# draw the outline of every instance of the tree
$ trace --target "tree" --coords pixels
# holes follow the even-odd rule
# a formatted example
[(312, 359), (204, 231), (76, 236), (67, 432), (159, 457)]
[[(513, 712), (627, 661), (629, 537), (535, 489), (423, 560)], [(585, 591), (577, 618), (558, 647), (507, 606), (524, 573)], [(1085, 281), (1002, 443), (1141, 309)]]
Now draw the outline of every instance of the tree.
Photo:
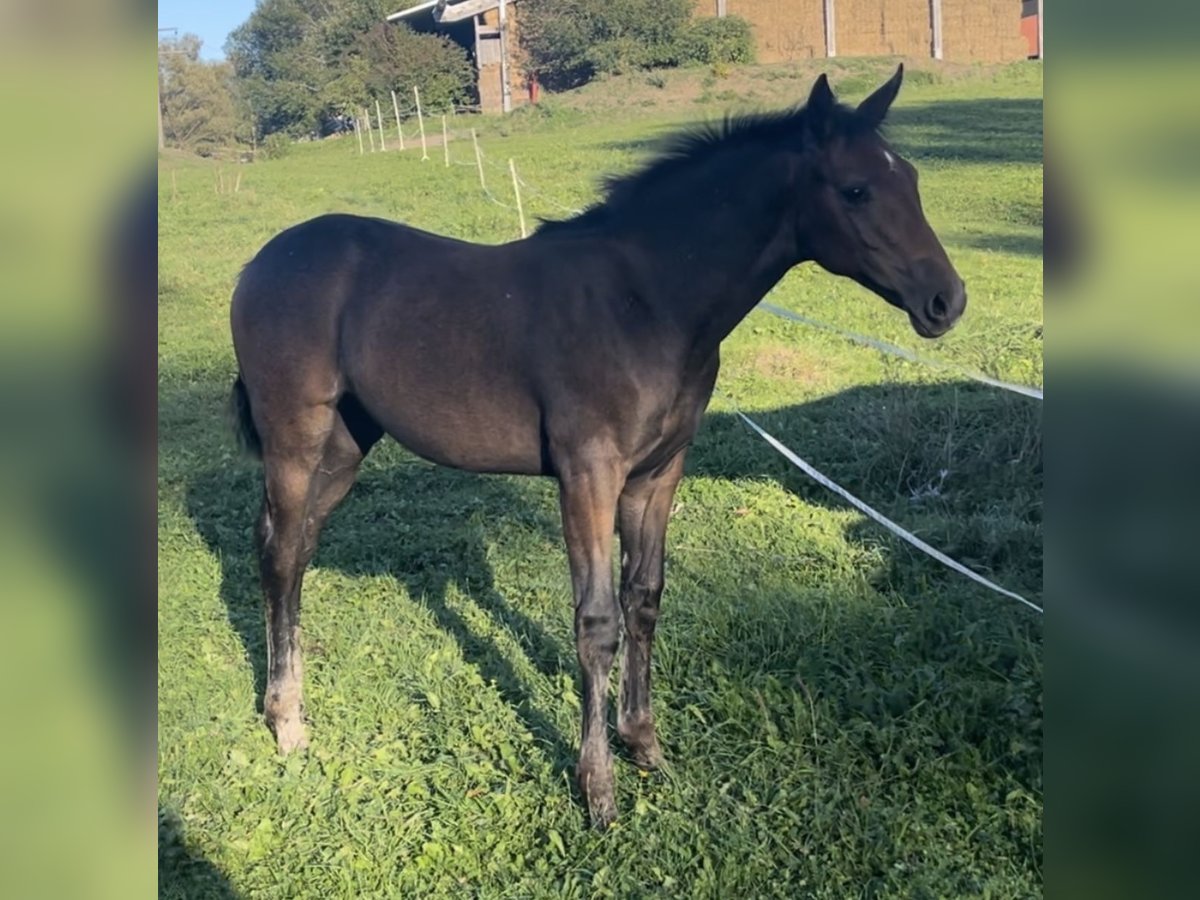
[(236, 102), (232, 67), (227, 63), (211, 63), (200, 60), (199, 55), (202, 43), (195, 35), (187, 34), (176, 40), (161, 42), (159, 49), (160, 101), (165, 141), (170, 145), (208, 156), (235, 143), (240, 133), (245, 134), (246, 115), (240, 115)]
[(258, 129), (263, 135), (284, 130), (297, 137), (317, 129), (322, 108), (321, 89), (327, 81), (325, 58), (316, 26), (326, 4), (313, 0), (261, 0), (248, 20), (231, 33), (225, 48), (247, 101), (257, 117)]
[(395, 90), (408, 94), (415, 83), (431, 106), (460, 102), (470, 96), (475, 76), (465, 50), (442, 36), (415, 33), (406, 25), (389, 25), (383, 20), (399, 3), (386, 0), (262, 0), (246, 22), (232, 33), (226, 47), (247, 103), (254, 109), (261, 135), (282, 131), (296, 136), (324, 132), (338, 114), (352, 113)]
[(361, 35), (355, 44), (356, 58), (360, 63), (366, 88), (372, 96), (386, 95), (391, 89), (409, 93), (414, 85), (420, 89), (423, 102), (432, 110), (468, 102), (474, 89), (475, 73), (473, 65), (463, 48), (445, 36), (417, 32), (406, 25), (395, 26), (380, 22)]

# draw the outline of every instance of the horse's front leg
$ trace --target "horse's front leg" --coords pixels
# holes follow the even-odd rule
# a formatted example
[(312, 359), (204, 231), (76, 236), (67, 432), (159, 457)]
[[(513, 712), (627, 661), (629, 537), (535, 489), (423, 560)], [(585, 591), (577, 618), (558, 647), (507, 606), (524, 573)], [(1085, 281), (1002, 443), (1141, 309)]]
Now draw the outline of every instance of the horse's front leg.
[(593, 462), (560, 467), (560, 501), (574, 594), (577, 653), (582, 674), (583, 711), (581, 749), (577, 772), (579, 786), (594, 826), (604, 828), (616, 818), (612, 757), (607, 738), (607, 698), (608, 680), (618, 645), (621, 623), (613, 585), (612, 550), (616, 505), (625, 477), (619, 465), (611, 461)]
[(620, 498), (618, 509), (618, 524), (622, 553), (620, 602), (624, 616), (626, 639), (622, 668), (618, 714), (618, 733), (639, 766), (652, 770), (662, 764), (663, 756), (656, 736), (651, 701), (651, 656), (664, 579), (665, 538), (675, 491), (683, 474), (685, 451), (680, 451), (665, 468), (644, 477), (629, 480)]

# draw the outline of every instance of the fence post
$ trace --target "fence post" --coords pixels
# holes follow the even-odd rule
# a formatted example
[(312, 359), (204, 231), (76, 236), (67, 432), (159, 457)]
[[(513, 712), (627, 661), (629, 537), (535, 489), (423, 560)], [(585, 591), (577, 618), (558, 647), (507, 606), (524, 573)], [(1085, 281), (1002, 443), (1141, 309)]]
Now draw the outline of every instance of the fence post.
[(360, 154), (360, 156), (364, 154), (364, 148), (361, 129), (360, 125), (361, 125), (359, 117), (356, 116), (353, 118), (355, 133), (357, 137)]
[(941, 0), (930, 0), (931, 33), (932, 43), (932, 58), (939, 60), (943, 59), (942, 13), (942, 5)]
[(380, 104), (380, 103), (377, 97), (375, 102), (377, 114), (377, 123), (380, 134), (380, 147), (381, 151), (386, 151), (386, 147), (384, 137), (384, 129)]
[(519, 180), (516, 173), (514, 160), (510, 158), (509, 163), (510, 172), (512, 177), (514, 194), (519, 218), (521, 236), (523, 239), (527, 237), (527, 233), (525, 220), (519, 187)]
[(402, 130), (400, 114), (398, 108), (398, 103), (396, 93), (392, 89), (391, 94), (395, 116), (399, 143), (399, 148), (402, 152), (405, 148)]
[(423, 122), (423, 118), (418, 87), (414, 86), (413, 90), (417, 111), (417, 115), (420, 133), (422, 152), (422, 161), (426, 161), (429, 159), (427, 149), (426, 137)]
[(372, 126), (371, 125), (369, 117), (369, 109), (364, 107), (362, 111), (364, 116), (365, 128), (370, 144), (371, 151), (372, 153), (376, 152)]
[(448, 142), (447, 119), (445, 114), (441, 115), (444, 156), (444, 161), (445, 167), (450, 167), (450, 160)]
[(476, 129), (472, 128), (471, 132), (478, 171), (481, 187), (485, 192), (487, 191), (481, 153), (477, 137)]
[(833, 58), (837, 56), (836, 47), (835, 0), (823, 0), (824, 24), (825, 49), (827, 58)]

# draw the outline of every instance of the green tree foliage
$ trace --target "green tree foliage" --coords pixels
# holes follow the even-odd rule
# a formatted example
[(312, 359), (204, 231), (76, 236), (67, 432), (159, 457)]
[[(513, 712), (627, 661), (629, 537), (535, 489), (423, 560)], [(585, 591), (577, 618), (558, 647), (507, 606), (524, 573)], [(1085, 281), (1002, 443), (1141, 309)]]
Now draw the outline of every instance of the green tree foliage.
[(205, 155), (211, 155), (239, 141), (252, 142), (251, 124), (245, 106), (240, 102), (231, 64), (200, 61), (199, 54), (202, 44), (198, 37), (188, 34), (179, 39), (161, 43), (159, 50), (159, 78), (164, 137), (169, 145)]
[(521, 34), (534, 68), (547, 86), (558, 87), (580, 83), (600, 74), (614, 74), (635, 69), (676, 64), (676, 38), (689, 21), (692, 11), (692, 0), (523, 0), (521, 7)]
[(550, 87), (570, 87), (600, 75), (688, 64), (748, 62), (754, 57), (749, 23), (735, 16), (722, 19), (693, 19), (693, 0), (521, 0), (521, 36), (535, 72)]
[(749, 21), (737, 16), (729, 16), (721, 18), (699, 18), (690, 22), (678, 38), (679, 60), (681, 64), (711, 64), (748, 63), (754, 61), (754, 47), (752, 30)]
[(407, 97), (414, 85), (421, 87), (423, 98), (431, 107), (469, 100), (474, 84), (473, 68), (465, 50), (443, 36), (418, 33), (403, 25), (387, 25), (386, 15), (405, 5), (401, 2), (380, 0), (261, 0), (249, 19), (231, 34), (225, 48), (263, 135), (283, 131), (296, 136), (324, 132), (338, 114), (350, 114), (395, 90)]
[(397, 26), (379, 22), (360, 35), (353, 48), (364, 71), (364, 83), (370, 96), (387, 96), (390, 90), (411, 94), (414, 84), (420, 88), (423, 104), (432, 110), (443, 109), (471, 101), (476, 72), (470, 59), (460, 46), (444, 36), (419, 33), (405, 26)]

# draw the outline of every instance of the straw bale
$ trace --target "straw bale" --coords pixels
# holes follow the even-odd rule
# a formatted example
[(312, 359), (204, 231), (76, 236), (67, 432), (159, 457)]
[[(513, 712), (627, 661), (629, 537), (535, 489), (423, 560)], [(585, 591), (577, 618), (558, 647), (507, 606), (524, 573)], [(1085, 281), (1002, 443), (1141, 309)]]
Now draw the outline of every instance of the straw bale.
[[(838, 56), (899, 55), (928, 58), (932, 53), (932, 26), (929, 0), (835, 0), (836, 39)], [(1028, 51), (1020, 32), (1020, 4), (1014, 0), (943, 0), (943, 50), (945, 59), (962, 62), (1000, 62), (1023, 59)], [(758, 58), (761, 62), (770, 63), (825, 56), (823, 0), (726, 0), (727, 13), (748, 19), (753, 28)], [(717, 0), (698, 0), (696, 14), (700, 16), (716, 15)]]
[[(740, 16), (750, 22), (754, 33), (757, 57), (760, 62), (771, 63), (825, 57), (824, 18), (821, 0), (726, 0), (727, 14)], [(697, 13), (715, 14), (715, 0), (699, 0)]]
[(888, 55), (929, 56), (931, 52), (931, 30), (929, 4), (928, 0), (836, 0), (837, 51), (840, 56), (865, 56)]
[(996, 63), (1024, 59), (1028, 53), (1026, 43), (1020, 32), (1020, 16), (1021, 4), (1012, 0), (942, 0), (943, 16), (943, 42), (944, 58), (951, 61)]

